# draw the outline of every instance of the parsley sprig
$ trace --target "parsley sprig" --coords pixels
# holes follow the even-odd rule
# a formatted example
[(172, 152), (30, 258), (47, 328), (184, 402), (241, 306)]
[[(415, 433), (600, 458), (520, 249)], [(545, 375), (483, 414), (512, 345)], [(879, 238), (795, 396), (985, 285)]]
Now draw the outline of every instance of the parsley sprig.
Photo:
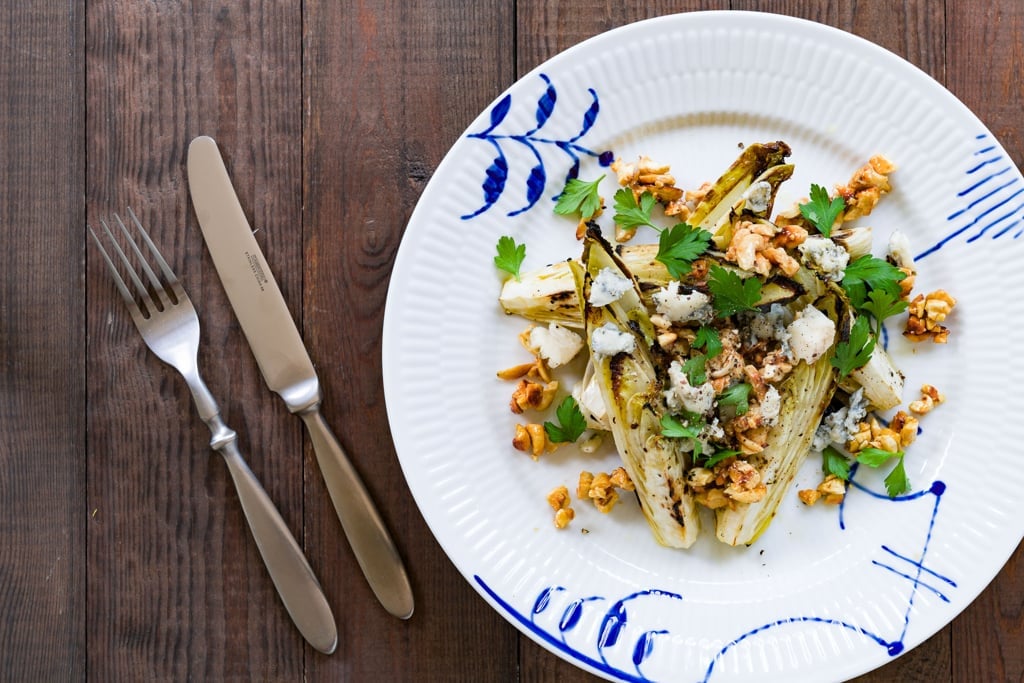
[(695, 464), (709, 468), (729, 457), (739, 455), (739, 451), (725, 449), (712, 452), (704, 456), (704, 446), (699, 437), (706, 424), (700, 415), (689, 413), (679, 416), (666, 414), (661, 417), (662, 435), (666, 437), (688, 439), (692, 442), (692, 451)]
[(850, 470), (850, 466), (848, 458), (834, 447), (829, 445), (822, 451), (823, 459), (822, 469), (827, 474), (831, 474), (845, 481), (849, 480)]
[(692, 262), (709, 248), (712, 237), (710, 233), (702, 229), (693, 227), (685, 223), (679, 223), (672, 227), (661, 231), (659, 238), (659, 249), (655, 259), (665, 265), (672, 278), (678, 279), (690, 272), (692, 268)]
[(869, 291), (882, 291), (897, 299), (900, 294), (900, 282), (907, 276), (904, 272), (887, 261), (869, 254), (865, 254), (850, 262), (845, 269), (841, 285), (847, 292), (854, 306), (860, 308), (867, 300)]
[(625, 230), (630, 230), (645, 226), (651, 227), (659, 232), (659, 248), (655, 259), (664, 264), (672, 278), (677, 279), (691, 272), (692, 262), (710, 247), (712, 236), (707, 231), (682, 223), (663, 229), (655, 225), (651, 214), (657, 199), (648, 191), (643, 192), (638, 199), (630, 188), (622, 188), (614, 194), (615, 223)]
[(556, 408), (556, 416), (558, 423), (547, 421), (543, 425), (549, 440), (554, 443), (571, 443), (576, 441), (586, 429), (586, 421), (575, 399), (571, 396), (567, 396)]
[(876, 344), (876, 340), (871, 331), (869, 318), (863, 316), (858, 316), (852, 327), (848, 340), (839, 342), (835, 347), (835, 352), (831, 359), (831, 364), (839, 370), (840, 378), (845, 377), (858, 368), (863, 367), (869, 360)]
[(562, 215), (570, 215), (578, 213), (583, 220), (589, 220), (596, 214), (601, 207), (601, 199), (598, 193), (598, 186), (605, 176), (603, 175), (593, 181), (584, 181), (577, 178), (570, 178), (558, 199), (554, 208), (555, 213)]
[(703, 428), (702, 422), (698, 416), (688, 416), (684, 417), (685, 423), (675, 416), (668, 414), (664, 414), (660, 421), (663, 436), (671, 438), (683, 438), (692, 440), (694, 457), (699, 457), (703, 449), (702, 443), (699, 439), (699, 435)]
[(884, 482), (888, 495), (893, 498), (908, 492), (910, 488), (910, 482), (905, 469), (904, 460), (905, 456), (903, 451), (891, 452), (875, 448), (866, 448), (856, 453), (857, 462), (876, 469), (896, 457), (897, 463), (885, 478)]
[[(868, 447), (856, 453), (855, 458), (857, 462), (871, 468), (877, 468), (896, 458), (896, 464), (883, 481), (891, 499), (910, 491), (911, 487), (906, 471), (904, 462), (905, 456), (903, 451), (892, 452), (872, 447)], [(845, 481), (849, 481), (850, 471), (850, 463), (846, 456), (832, 446), (827, 446), (823, 452), (823, 471), (827, 474), (831, 474)]]
[(812, 183), (809, 202), (798, 205), (802, 215), (816, 227), (823, 236), (830, 237), (833, 224), (846, 205), (844, 200), (840, 197), (830, 199), (827, 190), (819, 185)]
[(497, 254), (494, 258), (495, 265), (500, 269), (514, 276), (518, 282), (520, 279), (520, 268), (525, 257), (526, 249), (525, 244), (517, 244), (513, 238), (506, 235), (499, 238), (496, 248)]
[(749, 409), (749, 396), (752, 389), (752, 385), (748, 383), (738, 383), (732, 385), (726, 389), (719, 395), (718, 400), (719, 405), (734, 406), (736, 415), (743, 415), (747, 413)]
[(692, 356), (682, 363), (682, 371), (686, 374), (688, 382), (693, 388), (703, 384), (707, 381), (706, 368), (706, 357), (699, 353)]
[(714, 264), (709, 271), (708, 287), (713, 295), (712, 305), (717, 315), (723, 318), (738, 312), (756, 309), (756, 304), (761, 298), (762, 283), (755, 275), (743, 279), (735, 272)]
[(627, 230), (644, 226), (657, 227), (653, 225), (651, 213), (656, 201), (655, 197), (648, 191), (643, 192), (639, 198), (639, 203), (631, 188), (621, 188), (613, 195), (615, 212), (614, 223)]
[(693, 348), (704, 349), (707, 358), (711, 359), (717, 356), (721, 353), (723, 348), (719, 332), (713, 327), (706, 325), (701, 325), (698, 329), (694, 340), (691, 345)]

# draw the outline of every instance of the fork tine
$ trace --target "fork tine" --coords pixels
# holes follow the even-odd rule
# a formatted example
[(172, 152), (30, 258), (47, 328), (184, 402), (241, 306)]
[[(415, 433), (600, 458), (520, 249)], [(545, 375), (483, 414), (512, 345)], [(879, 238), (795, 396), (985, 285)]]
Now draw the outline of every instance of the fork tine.
[(126, 304), (134, 315), (139, 313), (138, 307), (131, 293), (105, 248), (103, 246), (100, 238), (96, 235), (91, 226), (87, 226), (90, 234), (103, 259), (106, 264), (113, 279), (116, 287), (124, 300)]
[(169, 285), (179, 301), (187, 297), (176, 275), (170, 267), (144, 228), (131, 207), (127, 207), (127, 211), (135, 226), (139, 232), (153, 257)]
[[(155, 273), (133, 237), (118, 214), (114, 213), (113, 216), (121, 231), (139, 262), (143, 271), (147, 277), (158, 297), (165, 308), (169, 307), (171, 303), (167, 295), (164, 284), (159, 279)], [(152, 252), (155, 248), (151, 242), (147, 238), (147, 244)], [(137, 227), (141, 228), (141, 225), (136, 218), (135, 222)]]
[(144, 284), (138, 276), (134, 268), (121, 247), (115, 239), (113, 234), (105, 220), (101, 219), (100, 222), (114, 250), (128, 274), (137, 291), (138, 295), (147, 309), (147, 315), (156, 311), (156, 307), (149, 294)]

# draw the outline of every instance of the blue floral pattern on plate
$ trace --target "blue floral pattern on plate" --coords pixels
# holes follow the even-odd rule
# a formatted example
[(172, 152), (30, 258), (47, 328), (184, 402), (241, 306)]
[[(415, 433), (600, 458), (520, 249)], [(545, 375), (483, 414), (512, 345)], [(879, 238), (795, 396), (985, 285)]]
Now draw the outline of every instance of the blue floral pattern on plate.
[(543, 195), (548, 181), (548, 171), (541, 148), (552, 147), (563, 152), (573, 162), (561, 183), (578, 176), (581, 155), (597, 158), (602, 167), (612, 162), (612, 152), (594, 152), (580, 143), (597, 121), (600, 110), (600, 101), (594, 89), (588, 89), (592, 102), (582, 115), (582, 121), (577, 132), (568, 138), (552, 138), (544, 136), (541, 132), (555, 114), (558, 97), (557, 88), (543, 72), (539, 77), (547, 86), (535, 105), (535, 125), (521, 133), (505, 132), (502, 125), (513, 106), (513, 97), (510, 92), (494, 104), (489, 113), (489, 123), (483, 130), (467, 134), (468, 138), (489, 143), (495, 150), (496, 156), (484, 172), (485, 179), (482, 184), (483, 204), (475, 210), (462, 216), (462, 220), (470, 220), (491, 209), (506, 191), (509, 177), (509, 164), (504, 145), (514, 143), (528, 149), (535, 164), (528, 172), (525, 191), (525, 204), (507, 213), (511, 217), (530, 211)]

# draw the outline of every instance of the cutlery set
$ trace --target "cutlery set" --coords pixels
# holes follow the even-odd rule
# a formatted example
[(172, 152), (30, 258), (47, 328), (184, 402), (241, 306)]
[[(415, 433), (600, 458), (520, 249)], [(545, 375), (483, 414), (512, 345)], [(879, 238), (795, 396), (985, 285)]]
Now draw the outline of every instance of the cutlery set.
[[(288, 410), (303, 420), (311, 439), (323, 479), (350, 546), (373, 592), (389, 613), (403, 620), (411, 616), (414, 606), (412, 591), (401, 557), (363, 483), (320, 412), (321, 395), (319, 382), (306, 348), (238, 200), (214, 139), (202, 136), (190, 143), (187, 166), (189, 189), (201, 231), (231, 305), (268, 387), (283, 399)], [(211, 430), (210, 446), (224, 457), (255, 542), (285, 608), (303, 637), (318, 651), (330, 654), (337, 645), (337, 630), (333, 614), (315, 574), (274, 505), (239, 452), (236, 433), (223, 422), (216, 401), (200, 376), (197, 360), (200, 332), (198, 317), (186, 291), (133, 212), (128, 210), (130, 229), (118, 215), (113, 215), (114, 231), (104, 219), (101, 232), (109, 246), (90, 228), (94, 241), (135, 324), (150, 351), (181, 374), (191, 390), (199, 415)], [(148, 257), (132, 234), (132, 228), (141, 239)]]

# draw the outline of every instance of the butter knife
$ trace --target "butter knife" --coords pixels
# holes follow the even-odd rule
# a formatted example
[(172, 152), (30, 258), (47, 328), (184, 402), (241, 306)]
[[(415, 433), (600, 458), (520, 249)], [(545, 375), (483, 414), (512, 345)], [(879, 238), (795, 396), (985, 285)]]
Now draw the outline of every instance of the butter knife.
[(299, 415), (308, 429), (321, 472), (350, 546), (372, 590), (388, 612), (402, 620), (410, 617), (414, 608), (412, 590), (401, 558), (366, 488), (320, 412), (321, 395), (319, 382), (306, 348), (240, 204), (215, 141), (208, 136), (196, 137), (189, 146), (187, 166), (189, 189), (202, 234), (233, 309), (269, 388), (280, 395), (290, 412)]

